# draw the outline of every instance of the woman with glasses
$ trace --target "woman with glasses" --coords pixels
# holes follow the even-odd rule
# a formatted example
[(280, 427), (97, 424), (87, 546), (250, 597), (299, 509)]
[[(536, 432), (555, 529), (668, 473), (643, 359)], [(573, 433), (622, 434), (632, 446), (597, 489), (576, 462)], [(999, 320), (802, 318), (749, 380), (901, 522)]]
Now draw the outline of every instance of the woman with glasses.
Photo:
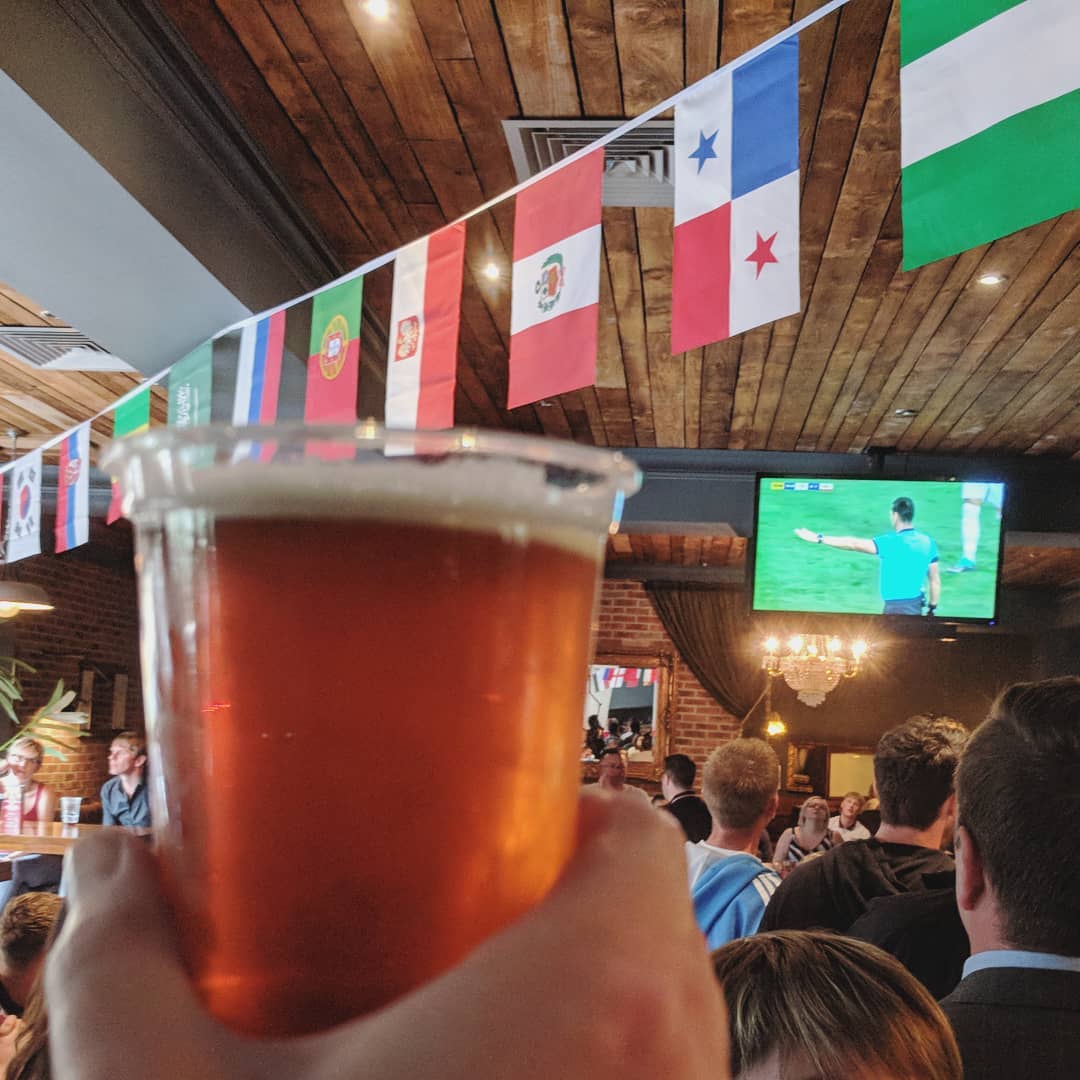
[[(58, 803), (58, 794), (51, 788), (33, 779), (41, 765), (43, 750), (41, 743), (31, 738), (21, 738), (11, 745), (7, 754), (7, 774), (4, 786), (9, 792), (16, 788), (22, 791), (22, 821), (27, 822), (43, 821), (48, 822), (54, 821)], [(16, 793), (8, 797), (18, 797)]]

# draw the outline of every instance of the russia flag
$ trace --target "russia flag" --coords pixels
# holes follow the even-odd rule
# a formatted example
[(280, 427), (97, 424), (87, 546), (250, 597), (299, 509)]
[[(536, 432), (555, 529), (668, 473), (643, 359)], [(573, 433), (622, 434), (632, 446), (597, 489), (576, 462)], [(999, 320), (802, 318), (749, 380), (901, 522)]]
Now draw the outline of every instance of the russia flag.
[(89, 425), (84, 423), (66, 435), (61, 445), (57, 495), (57, 509), (55, 525), (55, 551), (59, 553), (86, 543), (88, 539), (89, 515)]
[(277, 414), (285, 330), (286, 312), (282, 310), (256, 322), (248, 323), (242, 328), (232, 422), (237, 425), (249, 425), (274, 422)]
[(799, 252), (798, 38), (792, 37), (729, 73), (720, 74), (680, 100), (675, 106), (675, 196), (672, 317), (672, 354), (677, 354), (742, 332), (800, 311)]

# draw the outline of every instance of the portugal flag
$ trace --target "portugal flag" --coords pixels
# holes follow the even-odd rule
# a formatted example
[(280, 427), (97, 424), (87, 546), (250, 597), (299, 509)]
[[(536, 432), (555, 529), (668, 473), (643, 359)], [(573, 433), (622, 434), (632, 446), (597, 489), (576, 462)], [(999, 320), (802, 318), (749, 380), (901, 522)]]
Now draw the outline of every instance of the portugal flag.
[(304, 420), (327, 423), (341, 422), (348, 423), (355, 420), (359, 377), (359, 331), (362, 303), (362, 277), (341, 283), (316, 294), (313, 301), (311, 333), (307, 371)]

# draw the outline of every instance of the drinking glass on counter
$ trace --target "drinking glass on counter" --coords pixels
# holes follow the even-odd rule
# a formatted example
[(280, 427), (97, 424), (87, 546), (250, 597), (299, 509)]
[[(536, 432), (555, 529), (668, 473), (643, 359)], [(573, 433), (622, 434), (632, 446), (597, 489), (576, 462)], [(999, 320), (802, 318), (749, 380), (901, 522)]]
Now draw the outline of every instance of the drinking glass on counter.
[(452, 966), (479, 942), (536, 903), (557, 878), (574, 844), (581, 716), (598, 574), (611, 521), (641, 482), (637, 469), (620, 455), (547, 439), (479, 431), (391, 432), (369, 423), (356, 426), (160, 429), (113, 444), (104, 463), (123, 486), (125, 512), (135, 523), (151, 805), (163, 886), (177, 917), (182, 949), (200, 993), (216, 1016), (240, 1031), (267, 1036), (312, 1032), (377, 1008)]

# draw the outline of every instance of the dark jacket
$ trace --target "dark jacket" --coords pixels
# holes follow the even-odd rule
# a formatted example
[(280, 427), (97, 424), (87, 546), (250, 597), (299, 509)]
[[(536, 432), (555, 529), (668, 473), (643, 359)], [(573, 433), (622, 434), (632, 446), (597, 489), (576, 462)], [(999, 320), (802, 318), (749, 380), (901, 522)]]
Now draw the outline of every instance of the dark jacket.
[(1074, 1080), (1080, 1073), (1080, 973), (1024, 968), (988, 968), (969, 974), (941, 1004), (955, 1032), (963, 1060), (965, 1080), (1012, 1080), (1029, 1077), (1041, 1080)]
[(923, 876), (955, 870), (952, 857), (935, 849), (869, 839), (845, 842), (822, 855), (805, 862), (792, 871), (771, 899), (760, 926), (761, 930), (825, 928), (844, 933), (865, 912), (872, 898), (927, 889)]
[(712, 829), (712, 819), (705, 803), (701, 798), (689, 791), (676, 796), (664, 807), (679, 820), (688, 841), (692, 843), (707, 839)]
[(850, 936), (876, 945), (892, 955), (923, 983), (937, 1000), (954, 990), (962, 976), (963, 966), (970, 953), (968, 939), (956, 905), (955, 888), (955, 872), (923, 876), (927, 889), (879, 897), (870, 901), (867, 911), (854, 922), (847, 932)]

